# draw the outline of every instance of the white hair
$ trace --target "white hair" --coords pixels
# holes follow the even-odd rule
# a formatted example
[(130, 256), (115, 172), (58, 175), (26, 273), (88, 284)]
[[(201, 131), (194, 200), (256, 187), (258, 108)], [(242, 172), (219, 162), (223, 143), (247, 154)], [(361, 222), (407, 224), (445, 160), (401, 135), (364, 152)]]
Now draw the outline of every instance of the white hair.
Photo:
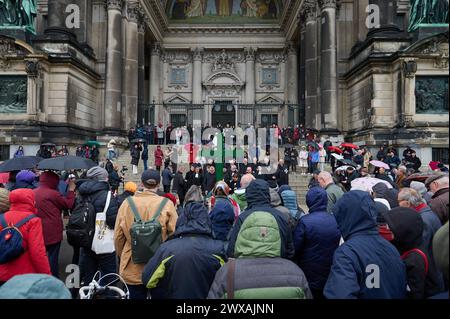
[(411, 188), (404, 188), (402, 189), (401, 189), (398, 195), (398, 199), (401, 200), (407, 201), (411, 206), (416, 207), (423, 203), (423, 200), (421, 195), (415, 190)]

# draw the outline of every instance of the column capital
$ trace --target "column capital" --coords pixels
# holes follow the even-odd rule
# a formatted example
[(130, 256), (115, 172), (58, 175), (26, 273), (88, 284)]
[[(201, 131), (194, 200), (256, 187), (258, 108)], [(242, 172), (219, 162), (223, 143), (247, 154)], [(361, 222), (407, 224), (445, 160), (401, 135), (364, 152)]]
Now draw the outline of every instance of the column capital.
[(145, 12), (141, 6), (140, 6), (138, 10), (138, 31), (139, 33), (143, 33), (145, 32), (146, 24), (146, 19)]
[(252, 47), (246, 47), (245, 49), (244, 47), (245, 59), (247, 61), (255, 61), (256, 55), (256, 49)]
[(317, 17), (317, 9), (316, 2), (311, 0), (305, 0), (302, 10), (302, 16), (303, 14), (306, 22), (315, 21)]
[(107, 0), (106, 3), (107, 10), (117, 10), (121, 11), (122, 9), (123, 1), (121, 0)]
[(322, 10), (328, 8), (336, 9), (337, 7), (337, 0), (319, 0), (319, 5)]
[(294, 41), (289, 41), (287, 44), (286, 49), (288, 56), (293, 55), (297, 55), (297, 49), (295, 45)]
[(193, 61), (202, 61), (203, 57), (203, 55), (204, 49), (200, 47), (197, 47), (192, 50)]
[(140, 15), (139, 10), (139, 3), (137, 2), (129, 2), (127, 6), (127, 10), (128, 20), (131, 22), (138, 23), (139, 15)]
[(152, 45), (151, 51), (151, 55), (154, 55), (161, 56), (162, 50), (160, 42), (154, 42)]

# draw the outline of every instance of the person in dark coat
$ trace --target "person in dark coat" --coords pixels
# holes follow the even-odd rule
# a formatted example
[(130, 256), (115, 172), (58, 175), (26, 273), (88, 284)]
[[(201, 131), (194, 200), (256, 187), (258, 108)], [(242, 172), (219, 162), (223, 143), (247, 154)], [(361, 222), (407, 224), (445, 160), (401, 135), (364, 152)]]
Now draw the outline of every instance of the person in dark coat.
[(172, 185), (172, 192), (177, 194), (179, 199), (180, 205), (183, 205), (185, 197), (186, 191), (188, 190), (186, 181), (184, 178), (183, 173), (183, 169), (182, 167), (178, 167), (178, 169), (174, 177)]
[[(86, 176), (88, 180), (81, 183), (78, 189), (79, 197), (76, 201), (89, 199), (97, 212), (102, 212), (106, 204), (107, 196), (110, 189), (108, 182), (108, 174), (106, 170), (97, 166), (88, 170)], [(80, 253), (80, 268), (82, 275), (82, 280), (84, 284), (89, 284), (92, 280), (96, 272), (100, 270), (102, 274), (115, 273), (116, 271), (116, 257), (115, 252), (108, 254), (97, 255), (95, 252), (87, 248), (81, 248)], [(111, 197), (109, 206), (106, 212), (106, 224), (110, 229), (114, 229), (119, 207), (115, 197)]]
[(445, 224), (449, 219), (449, 175), (441, 173), (441, 174), (434, 175), (428, 178), (425, 182), (426, 187), (430, 190), (433, 194), (432, 198), (430, 202), (430, 206), (433, 212), (437, 214), (442, 224)]
[(323, 299), (323, 290), (330, 272), (331, 267), (335, 250), (339, 247), (339, 243), (341, 236), (336, 220), (327, 210), (328, 197), (326, 191), (320, 187), (314, 187), (307, 192), (306, 197), (306, 202), (310, 213), (301, 218), (294, 232), (294, 242), (296, 254), (295, 260), (298, 265), (304, 272), (308, 281), (310, 288), (315, 299)]
[(289, 166), (287, 165), (285, 165), (284, 161), (281, 159), (279, 162), (276, 173), (275, 172), (276, 179), (278, 186), (287, 185), (289, 185)]
[[(217, 271), (225, 261), (225, 254), (223, 242), (213, 239), (211, 222), (206, 206), (200, 201), (194, 201), (187, 196), (185, 206), (181, 210), (176, 226), (176, 230), (172, 237), (161, 245), (154, 256), (149, 260), (142, 274), (142, 281), (150, 291), (151, 299), (205, 299), (208, 293)], [(195, 197), (201, 198), (199, 188)]]
[(324, 291), (324, 296), (328, 299), (401, 299), (406, 298), (406, 268), (396, 248), (378, 234), (376, 219), (376, 209), (374, 201), (366, 191), (353, 190), (343, 195), (341, 199), (337, 202), (333, 210), (334, 217), (335, 217), (344, 242), (335, 252), (331, 269)]
[(215, 205), (209, 215), (211, 220), (213, 233), (213, 237), (218, 240), (226, 242), (228, 240), (227, 237), (230, 231), (233, 226), (235, 220), (235, 216), (233, 207), (231, 203), (225, 198), (224, 200), (220, 200), (216, 199)]
[(111, 192), (112, 190), (114, 194), (116, 194), (122, 181), (121, 177), (119, 175), (119, 171), (118, 173), (119, 168), (120, 167), (116, 164), (113, 165), (113, 170), (110, 172), (109, 173), (108, 181), (110, 185), (111, 188)]
[(424, 224), (421, 218), (413, 209), (404, 207), (398, 207), (386, 213), (384, 217), (389, 226), (394, 236), (391, 242), (398, 250), (406, 266), (407, 274), (407, 281), (409, 289), (408, 293), (408, 297), (412, 299), (424, 299), (435, 295), (443, 291), (442, 287), (439, 283), (441, 279), (434, 262), (433, 263), (427, 249), (423, 243), (422, 236)]
[(60, 246), (63, 239), (63, 227), (62, 211), (65, 210), (72, 209), (75, 201), (75, 184), (73, 181), (69, 182), (67, 196), (62, 196), (57, 189), (60, 179), (58, 175), (50, 171), (46, 171), (40, 175), (39, 183), (39, 187), (34, 189), (35, 199), (35, 205), (37, 209), (37, 216), (41, 218), (42, 222), (44, 241), (53, 277), (59, 278), (59, 270), (58, 263)]
[(131, 157), (132, 172), (134, 175), (138, 174), (138, 168), (140, 157), (140, 153), (141, 155), (142, 147), (139, 145), (141, 144), (134, 144), (134, 146), (132, 148), (130, 153)]
[(375, 171), (375, 177), (382, 180), (386, 181), (391, 184), (393, 188), (398, 189), (398, 187), (397, 185), (389, 175), (387, 174), (385, 169), (383, 168), (377, 168)]
[(162, 181), (164, 192), (165, 193), (170, 193), (170, 189), (172, 178), (173, 180), (174, 174), (172, 173), (172, 169), (171, 166), (168, 166), (163, 170), (162, 175)]
[(188, 190), (193, 184), (192, 183), (192, 179), (195, 174), (195, 167), (197, 167), (193, 164), (190, 165), (190, 170), (186, 173), (185, 178), (187, 185), (186, 184)]
[(235, 243), (241, 226), (252, 213), (258, 211), (268, 212), (272, 214), (277, 221), (281, 234), (281, 258), (291, 259), (294, 257), (295, 251), (292, 235), (292, 232), (289, 226), (289, 222), (288, 217), (282, 214), (282, 213), (271, 206), (270, 190), (267, 181), (257, 179), (252, 181), (246, 189), (246, 196), (248, 205), (246, 210), (240, 214), (230, 234), (230, 239), (227, 253), (229, 257), (233, 257), (235, 252)]
[(386, 151), (384, 146), (381, 146), (378, 152), (377, 153), (376, 158), (377, 156), (377, 160), (382, 161), (384, 162), (386, 158)]
[(208, 194), (213, 189), (216, 184), (216, 177), (215, 168), (212, 164), (205, 172), (203, 178), (203, 188), (204, 194)]
[(144, 167), (144, 171), (148, 170), (148, 161), (149, 157), (148, 152), (148, 146), (146, 145), (144, 145), (143, 150), (141, 156), (141, 158), (143, 162)]
[(415, 151), (413, 151), (412, 153), (411, 151), (411, 156), (406, 159), (405, 162), (407, 168), (411, 168), (414, 169), (415, 172), (419, 172), (420, 168), (421, 168), (422, 164), (421, 160), (417, 157), (417, 155)]
[(201, 167), (196, 165), (194, 173), (191, 176), (190, 180), (187, 180), (191, 187), (192, 186), (194, 185), (202, 187), (203, 185), (203, 175), (201, 171)]
[(95, 162), (97, 165), (99, 162), (99, 152), (98, 148), (94, 145), (93, 145), (91, 150), (90, 152), (90, 156), (91, 160)]

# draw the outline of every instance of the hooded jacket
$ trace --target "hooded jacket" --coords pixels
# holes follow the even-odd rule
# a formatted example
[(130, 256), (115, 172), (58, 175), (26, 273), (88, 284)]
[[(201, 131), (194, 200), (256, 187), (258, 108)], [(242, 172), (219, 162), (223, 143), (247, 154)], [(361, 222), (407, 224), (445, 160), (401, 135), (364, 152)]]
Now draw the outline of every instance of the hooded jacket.
[[(4, 282), (17, 275), (33, 273), (51, 274), (48, 258), (46, 252), (44, 243), (41, 219), (37, 217), (30, 220), (19, 228), (23, 238), (24, 253), (17, 258), (5, 264), (0, 265), (0, 282)], [(33, 191), (29, 189), (19, 189), (11, 192), (9, 197), (10, 205), (10, 210), (4, 214), (7, 224), (16, 224), (25, 218), (32, 214), (36, 214), (36, 210), (34, 206), (35, 198)], [(0, 224), (0, 231), (4, 229)]]
[(217, 270), (224, 264), (225, 253), (223, 243), (212, 238), (212, 232), (211, 223), (207, 209), (202, 202), (189, 202), (180, 212), (173, 238), (162, 244), (154, 255), (146, 265), (142, 274), (142, 281), (150, 291), (152, 299), (205, 299)]
[[(422, 299), (433, 296), (442, 290), (439, 276), (435, 264), (432, 260), (422, 240), (422, 235), (424, 228), (424, 224), (421, 217), (411, 208), (398, 207), (386, 214), (385, 218), (394, 236), (392, 243), (403, 257), (403, 260), (406, 266), (408, 286), (410, 290), (408, 294), (411, 299)], [(413, 251), (405, 255), (403, 255), (413, 249), (419, 249), (426, 257), (426, 261), (417, 251)], [(428, 264), (428, 268), (426, 271), (426, 264)]]
[[(347, 193), (337, 202), (333, 211), (335, 217), (342, 236), (345, 241), (335, 252), (330, 274), (324, 289), (324, 296), (329, 299), (401, 299), (406, 297), (406, 268), (396, 248), (378, 234), (376, 219), (376, 209), (374, 201), (367, 192), (354, 190)], [(376, 289), (367, 283), (377, 284)], [(374, 282), (374, 278), (380, 279)]]
[[(208, 295), (209, 299), (229, 298), (228, 276), (232, 276), (234, 284), (234, 299), (241, 299), (311, 299), (311, 293), (305, 276), (302, 270), (291, 261), (281, 258), (282, 243), (281, 232), (275, 216), (269, 212), (257, 211), (247, 217), (241, 227), (236, 243), (235, 254), (236, 260), (228, 261), (217, 273)], [(230, 273), (232, 263), (235, 263), (234, 273)]]
[(21, 170), (16, 176), (16, 179), (15, 184), (13, 190), (16, 189), (34, 189), (35, 187), (35, 180), (36, 176), (33, 172), (25, 170)]
[(75, 200), (75, 191), (68, 191), (66, 198), (60, 194), (57, 189), (59, 182), (59, 177), (57, 174), (50, 172), (45, 172), (40, 176), (39, 183), (39, 187), (34, 190), (37, 211), (37, 215), (41, 218), (42, 222), (45, 245), (50, 245), (63, 241), (63, 228), (62, 211), (71, 209), (73, 207)]
[(282, 243), (281, 250), (281, 257), (283, 258), (292, 259), (295, 253), (292, 236), (292, 232), (289, 226), (289, 221), (287, 216), (271, 206), (271, 200), (268, 182), (258, 179), (251, 182), (251, 183), (246, 190), (246, 194), (248, 205), (247, 210), (240, 215), (231, 232), (229, 245), (227, 251), (228, 256), (230, 257), (234, 256), (236, 240), (240, 231), (240, 227), (251, 214), (255, 212), (268, 212), (274, 216), (278, 224)]
[(306, 203), (309, 208), (309, 213), (300, 219), (294, 233), (294, 242), (296, 254), (295, 260), (299, 267), (304, 271), (311, 289), (319, 290), (323, 289), (327, 280), (333, 260), (333, 254), (338, 247), (341, 236), (336, 220), (333, 215), (327, 212), (327, 202), (328, 200), (326, 191), (319, 187), (314, 187), (306, 194)]
[(431, 200), (430, 202), (430, 206), (433, 212), (438, 215), (439, 218), (442, 224), (445, 224), (449, 219), (449, 188), (447, 187), (439, 190), (433, 195)]
[[(78, 190), (80, 197), (85, 198), (83, 197), (89, 198), (95, 208), (96, 212), (102, 212), (106, 203), (107, 197), (108, 192), (110, 189), (108, 182), (104, 182), (91, 180), (86, 180), (79, 186)], [(119, 208), (117, 198), (111, 196), (110, 204), (106, 212), (106, 223), (109, 228), (114, 229), (115, 223)]]
[(237, 189), (231, 196), (231, 198), (239, 205), (240, 209), (241, 213), (242, 212), (247, 208), (247, 204), (246, 193), (245, 189)]
[(233, 226), (235, 219), (235, 215), (233, 207), (231, 203), (226, 198), (221, 200), (217, 200), (209, 216), (211, 220), (213, 233), (213, 237), (218, 240), (227, 241), (227, 237), (230, 231)]

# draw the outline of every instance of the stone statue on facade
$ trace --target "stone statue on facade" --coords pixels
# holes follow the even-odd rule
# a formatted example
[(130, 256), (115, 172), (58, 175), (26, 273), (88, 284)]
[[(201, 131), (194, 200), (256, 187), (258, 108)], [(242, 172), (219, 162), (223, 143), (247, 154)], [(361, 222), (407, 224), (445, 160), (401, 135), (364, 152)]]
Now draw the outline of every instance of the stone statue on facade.
[(27, 31), (35, 32), (34, 22), (37, 14), (36, 5), (36, 0), (0, 0), (0, 30), (2, 27), (11, 28), (17, 27), (20, 28), (26, 28)]
[(408, 32), (413, 32), (417, 30), (421, 24), (449, 24), (449, 0), (411, 0), (410, 17), (409, 23)]

